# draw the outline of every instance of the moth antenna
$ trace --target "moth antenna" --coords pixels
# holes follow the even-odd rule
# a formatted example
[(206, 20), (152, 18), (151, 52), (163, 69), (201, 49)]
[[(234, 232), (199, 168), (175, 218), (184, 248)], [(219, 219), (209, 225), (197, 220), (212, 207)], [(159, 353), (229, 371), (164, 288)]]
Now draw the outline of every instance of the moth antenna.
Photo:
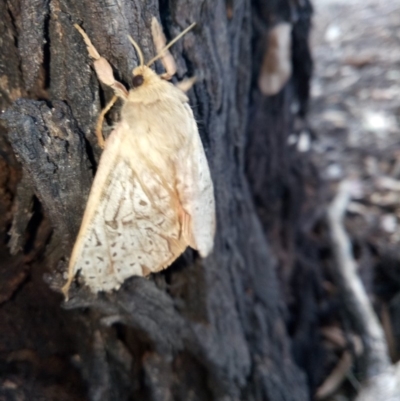
[(183, 31), (176, 37), (167, 45), (153, 58), (146, 64), (147, 66), (148, 67), (149, 67), (164, 54), (165, 51), (167, 50), (196, 25), (196, 23), (193, 23)]
[(143, 67), (144, 65), (144, 59), (143, 54), (139, 46), (133, 38), (129, 35), (128, 34), (128, 38), (134, 47), (139, 57), (140, 62), (140, 66)]

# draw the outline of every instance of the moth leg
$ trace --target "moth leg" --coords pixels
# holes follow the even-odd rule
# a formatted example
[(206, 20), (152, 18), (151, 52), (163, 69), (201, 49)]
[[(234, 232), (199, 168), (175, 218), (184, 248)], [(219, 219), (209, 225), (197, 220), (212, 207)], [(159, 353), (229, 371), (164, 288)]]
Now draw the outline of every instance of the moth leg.
[(66, 283), (61, 289), (62, 292), (65, 298), (65, 301), (68, 301), (69, 297), (69, 289), (74, 279), (75, 273), (70, 267), (68, 270), (68, 278)]
[(197, 79), (196, 76), (193, 76), (193, 77), (185, 79), (175, 85), (184, 92), (186, 92), (190, 90), (196, 82)]
[(101, 112), (98, 118), (96, 126), (96, 134), (99, 146), (103, 149), (105, 143), (104, 138), (102, 132), (102, 128), (105, 116), (107, 113), (115, 103), (117, 101), (118, 97), (119, 96), (115, 95), (113, 97), (106, 106)]
[(172, 55), (169, 50), (162, 51), (166, 45), (166, 38), (163, 32), (162, 28), (157, 19), (153, 16), (151, 26), (153, 41), (157, 55), (162, 53), (161, 61), (166, 71), (166, 72), (160, 75), (164, 80), (170, 80), (175, 74), (177, 70), (176, 64), (174, 59)]
[(101, 57), (85, 32), (78, 24), (74, 24), (75, 28), (79, 31), (83, 38), (88, 50), (89, 56), (94, 59), (93, 65), (99, 80), (106, 85), (111, 87), (114, 91), (117, 96), (123, 98), (121, 99), (126, 99), (128, 95), (128, 91), (123, 84), (115, 80), (112, 69), (109, 63), (105, 58)]
[(193, 248), (193, 249), (197, 249), (194, 238), (192, 233), (192, 229), (191, 216), (184, 210), (182, 206), (180, 206), (180, 212), (181, 230), (181, 234), (189, 246)]
[[(168, 80), (171, 80), (174, 74), (172, 74), (172, 75), (166, 72), (164, 74), (163, 72), (160, 76), (162, 79), (170, 81)], [(165, 66), (163, 62), (164, 68)], [(164, 59), (160, 60), (163, 61), (163, 60)]]

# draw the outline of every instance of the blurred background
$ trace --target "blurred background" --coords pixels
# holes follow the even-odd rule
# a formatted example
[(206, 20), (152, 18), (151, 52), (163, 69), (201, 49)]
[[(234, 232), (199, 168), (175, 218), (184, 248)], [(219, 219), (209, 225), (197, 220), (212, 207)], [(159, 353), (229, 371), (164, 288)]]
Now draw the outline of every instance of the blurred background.
[[(311, 35), (312, 52), (314, 60), (314, 73), (311, 83), (310, 111), (308, 118), (311, 130), (305, 131), (297, 142), (298, 151), (309, 151), (322, 180), (331, 190), (336, 191), (338, 182), (346, 178), (352, 180), (351, 200), (347, 207), (345, 226), (349, 234), (360, 277), (381, 321), (388, 347), (391, 361), (398, 362), (400, 354), (400, 227), (400, 59), (400, 3), (375, 0), (316, 0), (314, 6), (313, 29)], [(360, 367), (353, 364), (347, 373), (341, 389), (331, 400), (351, 400), (351, 393), (358, 391), (360, 385), (355, 378)], [(342, 358), (342, 370), (346, 364)]]

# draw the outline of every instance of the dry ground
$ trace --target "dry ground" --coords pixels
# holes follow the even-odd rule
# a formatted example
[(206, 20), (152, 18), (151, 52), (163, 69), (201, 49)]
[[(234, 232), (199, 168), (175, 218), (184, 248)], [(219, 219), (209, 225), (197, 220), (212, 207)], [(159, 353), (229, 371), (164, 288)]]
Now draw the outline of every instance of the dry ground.
[[(312, 43), (315, 65), (309, 121), (311, 131), (302, 133), (296, 143), (299, 151), (310, 153), (324, 183), (334, 192), (338, 182), (346, 177), (353, 180), (353, 199), (349, 206), (345, 224), (351, 237), (361, 276), (385, 330), (392, 360), (397, 361), (400, 356), (400, 1), (316, 0)], [(358, 384), (355, 378), (357, 367), (353, 366), (346, 374), (342, 386), (330, 400), (348, 400), (352, 397), (346, 387), (352, 387), (356, 392)]]

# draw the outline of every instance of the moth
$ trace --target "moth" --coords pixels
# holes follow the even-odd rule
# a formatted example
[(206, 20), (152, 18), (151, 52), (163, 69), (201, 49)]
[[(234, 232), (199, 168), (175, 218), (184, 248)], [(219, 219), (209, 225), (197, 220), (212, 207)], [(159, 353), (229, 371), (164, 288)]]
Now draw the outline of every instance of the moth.
[[(82, 28), (75, 25), (85, 42), (99, 80), (113, 89), (115, 95), (99, 116), (96, 132), (99, 144), (103, 150), (87, 203), (80, 229), (69, 262), (67, 282), (62, 290), (67, 299), (70, 286), (78, 270), (92, 292), (109, 291), (119, 288), (126, 279), (132, 276), (145, 276), (166, 268), (189, 246), (198, 251), (203, 258), (209, 255), (213, 248), (215, 229), (215, 205), (213, 185), (209, 168), (194, 116), (188, 102), (188, 98), (182, 89), (168, 81), (177, 70), (168, 48), (194, 26), (194, 23), (165, 47), (165, 37), (157, 20), (153, 17), (152, 28), (154, 44), (158, 54), (145, 65), (140, 46), (129, 36), (141, 63), (133, 70), (132, 87), (128, 91), (123, 84), (115, 80), (111, 66), (105, 58), (101, 57)], [(119, 97), (123, 102), (120, 119), (107, 139), (103, 140), (102, 125), (105, 115)], [(158, 58), (162, 61), (167, 72), (158, 76), (150, 67)], [(187, 89), (194, 83), (193, 79), (183, 83), (183, 87)]]

